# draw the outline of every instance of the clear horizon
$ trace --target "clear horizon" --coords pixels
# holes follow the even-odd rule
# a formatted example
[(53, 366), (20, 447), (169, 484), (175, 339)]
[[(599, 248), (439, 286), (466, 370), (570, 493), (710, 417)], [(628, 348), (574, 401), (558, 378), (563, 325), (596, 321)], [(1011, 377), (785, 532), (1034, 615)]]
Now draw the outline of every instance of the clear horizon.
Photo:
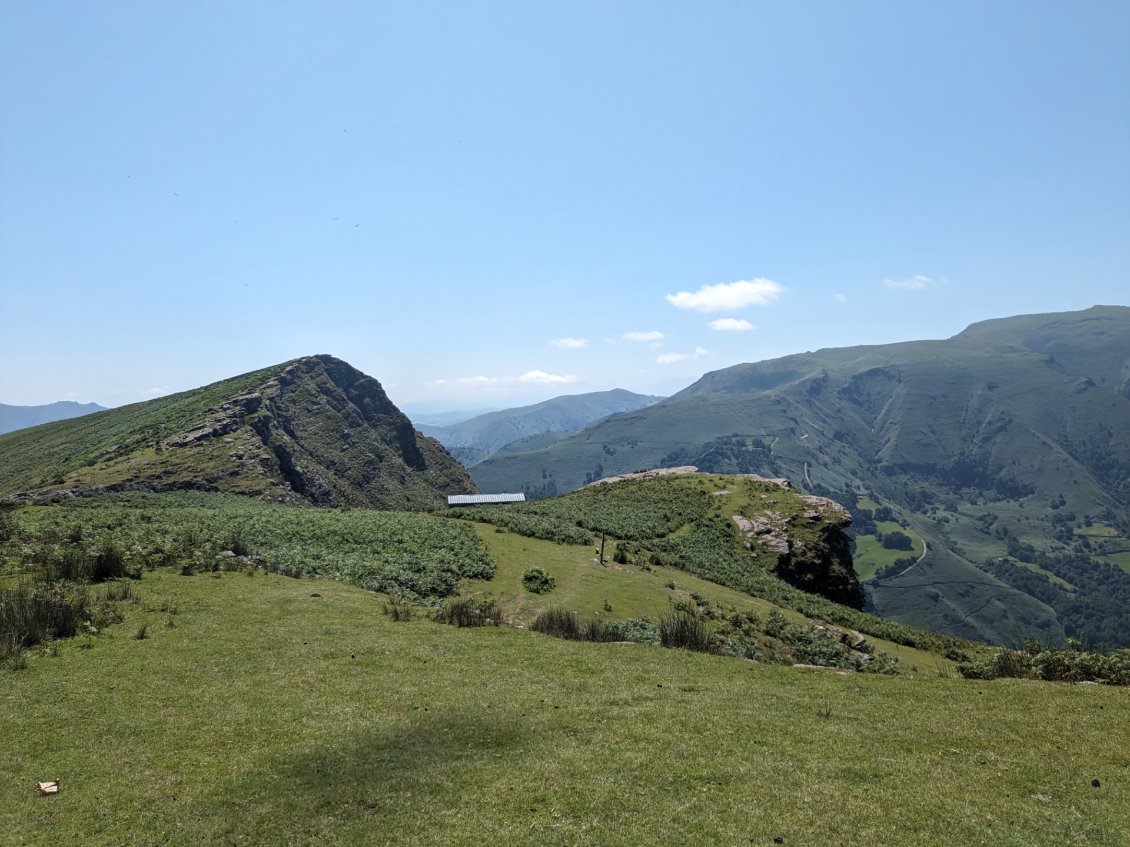
[(5, 4), (0, 10), (0, 293), (0, 403), (30, 406), (65, 400), (117, 406), (192, 388), (304, 355), (329, 352), (378, 379), (398, 406), (420, 412), (524, 406), (556, 396), (612, 389), (669, 396), (710, 370), (822, 348), (948, 337), (983, 319), (1128, 303), (1130, 251), (1130, 6), (1124, 3), (958, 2), (944, 5), (720, 2), (697, 9), (674, 3), (479, 4), (249, 3)]

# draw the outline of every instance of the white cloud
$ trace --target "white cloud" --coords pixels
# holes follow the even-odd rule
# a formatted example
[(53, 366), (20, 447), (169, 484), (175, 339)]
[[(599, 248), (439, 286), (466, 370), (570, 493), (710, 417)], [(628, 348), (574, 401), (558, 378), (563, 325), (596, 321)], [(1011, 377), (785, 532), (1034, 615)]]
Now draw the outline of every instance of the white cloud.
[(454, 381), (461, 384), (491, 384), (505, 381), (505, 378), (493, 377), (488, 377), (484, 375), (475, 375), (477, 376), (458, 378)]
[(903, 280), (885, 279), (884, 281), (887, 287), (893, 289), (916, 290), (922, 290), (935, 285), (937, 281), (925, 276), (919, 275), (914, 276)]
[(624, 334), (623, 338), (628, 341), (639, 342), (657, 341), (661, 340), (665, 337), (662, 332), (655, 330), (656, 331), (634, 332), (629, 332)]
[(753, 305), (765, 305), (777, 299), (784, 290), (783, 286), (771, 280), (761, 278), (703, 286), (695, 293), (683, 291), (665, 296), (668, 302), (680, 309), (691, 309), (702, 312), (711, 312), (727, 310), (734, 311)]
[(538, 370), (532, 370), (523, 374), (517, 378), (519, 382), (528, 383), (544, 383), (548, 384), (567, 383), (576, 381), (576, 377), (571, 375), (559, 375), (551, 374)]
[(535, 369), (515, 377), (511, 376), (496, 377), (481, 375), (451, 379), (436, 379), (429, 384), (436, 386), (469, 385), (480, 386), (498, 386), (513, 385), (518, 383), (531, 384), (554, 384), (569, 383), (577, 381), (577, 377), (570, 375), (558, 375)]
[(838, 303), (842, 304), (847, 302), (848, 298), (845, 294), (841, 293), (837, 293), (833, 295), (833, 299)]
[(710, 322), (710, 327), (715, 330), (720, 331), (747, 331), (754, 330), (758, 327), (748, 321), (743, 319), (729, 318), (722, 318)]
[(701, 358), (710, 355), (709, 351), (700, 346), (695, 348), (693, 354), (671, 352), (659, 355), (656, 359), (656, 364), (663, 365), (672, 364), (677, 362)]
[(578, 349), (587, 347), (588, 343), (587, 339), (564, 337), (549, 342), (551, 346), (560, 349)]

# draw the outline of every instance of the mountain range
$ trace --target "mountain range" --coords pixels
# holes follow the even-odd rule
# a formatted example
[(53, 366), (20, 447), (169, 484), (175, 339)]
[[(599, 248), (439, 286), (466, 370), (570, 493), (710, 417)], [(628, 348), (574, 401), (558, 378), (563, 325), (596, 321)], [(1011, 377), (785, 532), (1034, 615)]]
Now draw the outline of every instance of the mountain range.
[[(374, 380), (332, 356), (308, 356), (185, 393), (0, 435), (0, 497), (23, 500), (107, 491), (191, 489), (228, 492), (287, 502), (416, 510), (440, 505), (445, 494), (474, 491), (523, 491), (533, 498), (555, 495), (613, 475), (658, 467), (695, 467), (711, 473), (750, 473), (791, 480), (801, 492), (834, 498), (852, 510), (856, 569), (865, 585), (867, 608), (885, 617), (947, 634), (1012, 645), (1029, 638), (1057, 644), (1071, 638), (1102, 646), (1130, 645), (1130, 307), (1100, 306), (1079, 312), (1023, 316), (976, 323), (951, 339), (821, 350), (714, 371), (665, 401), (621, 391), (554, 400), (523, 409), (492, 413), (443, 430), (454, 451), (464, 450), (469, 473), (434, 439), (417, 431)], [(611, 402), (635, 407), (608, 414)]]
[(444, 426), (418, 424), (418, 429), (424, 434), (436, 439), (467, 467), (471, 466), (501, 452), (522, 452), (546, 446), (570, 433), (611, 414), (633, 411), (653, 404), (663, 399), (657, 396), (636, 394), (622, 389), (556, 397), (534, 405), (482, 414), (461, 422)]
[(798, 488), (844, 501), (868, 525), (875, 513), (890, 514), (926, 543), (926, 552), (873, 576), (867, 585), (869, 607), (881, 614), (941, 632), (1012, 644), (1027, 635), (1058, 643), (1068, 636), (1105, 644), (1130, 644), (1130, 540), (1130, 307), (1100, 306), (1078, 312), (1014, 317), (977, 323), (950, 339), (822, 350), (710, 372), (686, 389), (652, 406), (607, 417), (542, 449), (490, 458), (469, 469), (483, 490), (523, 490), (536, 497), (568, 491), (594, 479), (647, 467), (693, 465), (710, 472), (750, 472), (792, 479)]

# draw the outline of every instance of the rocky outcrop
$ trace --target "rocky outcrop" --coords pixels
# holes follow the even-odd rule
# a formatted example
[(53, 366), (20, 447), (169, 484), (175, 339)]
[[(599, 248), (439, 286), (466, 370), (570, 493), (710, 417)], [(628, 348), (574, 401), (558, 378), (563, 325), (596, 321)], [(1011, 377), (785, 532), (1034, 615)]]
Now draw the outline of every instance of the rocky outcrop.
[(760, 565), (796, 587), (857, 609), (862, 609), (865, 602), (864, 592), (853, 569), (849, 537), (842, 531), (851, 524), (851, 516), (843, 506), (826, 498), (797, 494), (804, 507), (799, 511), (789, 511), (771, 507), (731, 517), (751, 555)]

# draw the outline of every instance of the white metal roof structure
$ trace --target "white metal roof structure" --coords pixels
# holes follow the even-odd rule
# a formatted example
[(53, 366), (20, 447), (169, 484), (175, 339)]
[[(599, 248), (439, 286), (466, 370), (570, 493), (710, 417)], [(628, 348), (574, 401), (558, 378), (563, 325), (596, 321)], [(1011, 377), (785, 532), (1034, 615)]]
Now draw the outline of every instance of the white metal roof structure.
[(447, 501), (449, 506), (525, 502), (525, 493), (499, 493), (497, 494), (477, 494), (449, 495)]

